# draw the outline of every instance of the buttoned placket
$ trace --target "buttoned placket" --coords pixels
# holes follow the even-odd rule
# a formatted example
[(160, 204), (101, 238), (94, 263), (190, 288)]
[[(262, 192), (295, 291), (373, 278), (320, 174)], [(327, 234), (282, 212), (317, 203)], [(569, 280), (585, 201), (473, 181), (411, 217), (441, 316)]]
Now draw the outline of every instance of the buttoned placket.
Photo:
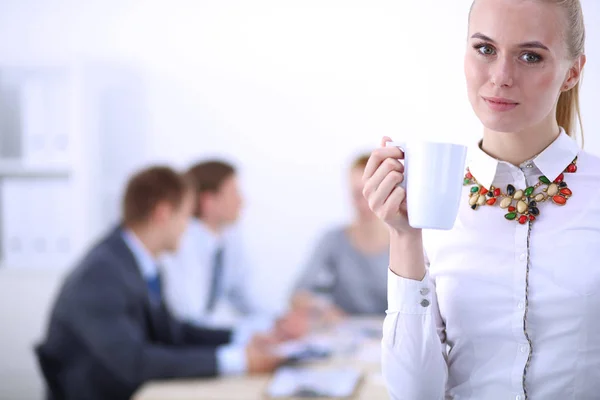
[[(512, 374), (512, 382), (515, 389), (515, 399), (527, 400), (526, 387), (526, 377), (528, 362), (531, 355), (531, 344), (529, 340), (527, 328), (529, 258), (529, 238), (531, 226), (531, 221), (524, 224), (514, 223), (515, 235), (514, 249), (513, 288), (514, 311), (513, 316), (513, 332), (515, 340), (515, 362)], [(528, 182), (525, 169), (531, 164), (518, 167), (511, 166), (511, 172), (513, 184), (517, 190), (526, 188), (536, 183)]]

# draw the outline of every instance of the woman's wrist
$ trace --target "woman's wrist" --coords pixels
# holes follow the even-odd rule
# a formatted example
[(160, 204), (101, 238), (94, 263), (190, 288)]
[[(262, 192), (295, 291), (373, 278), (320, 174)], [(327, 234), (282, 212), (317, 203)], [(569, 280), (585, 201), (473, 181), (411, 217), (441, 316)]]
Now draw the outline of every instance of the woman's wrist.
[(409, 279), (420, 280), (424, 278), (426, 272), (422, 236), (422, 230), (418, 229), (414, 229), (409, 231), (404, 231), (390, 230), (390, 268), (392, 272), (401, 277)]

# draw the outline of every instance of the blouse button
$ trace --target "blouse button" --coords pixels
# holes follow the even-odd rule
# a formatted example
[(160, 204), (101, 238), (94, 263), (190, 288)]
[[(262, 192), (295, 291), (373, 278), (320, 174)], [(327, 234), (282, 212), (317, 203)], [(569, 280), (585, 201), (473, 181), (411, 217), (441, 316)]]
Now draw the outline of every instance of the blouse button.
[(520, 350), (522, 353), (526, 353), (528, 350), (528, 346), (524, 345), (522, 345), (521, 347), (520, 345)]
[(427, 299), (423, 299), (420, 304), (423, 307), (427, 307), (431, 304), (430, 303)]
[(420, 294), (424, 296), (428, 294), (429, 294), (429, 289), (427, 288), (423, 288), (420, 290)]

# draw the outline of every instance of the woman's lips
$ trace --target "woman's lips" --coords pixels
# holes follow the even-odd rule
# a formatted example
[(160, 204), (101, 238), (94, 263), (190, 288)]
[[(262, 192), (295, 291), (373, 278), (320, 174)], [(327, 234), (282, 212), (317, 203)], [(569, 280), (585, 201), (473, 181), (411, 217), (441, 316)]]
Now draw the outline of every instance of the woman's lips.
[(509, 99), (496, 97), (482, 97), (490, 109), (494, 111), (501, 111), (499, 112), (509, 111), (517, 107), (520, 104), (516, 102)]

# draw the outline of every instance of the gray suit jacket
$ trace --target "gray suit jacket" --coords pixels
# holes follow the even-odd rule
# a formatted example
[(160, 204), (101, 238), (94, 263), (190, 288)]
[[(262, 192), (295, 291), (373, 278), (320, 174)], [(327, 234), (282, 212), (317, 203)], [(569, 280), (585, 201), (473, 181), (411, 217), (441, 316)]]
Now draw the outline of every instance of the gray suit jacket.
[(213, 376), (217, 374), (216, 347), (229, 342), (231, 338), (231, 331), (201, 329), (180, 323), (173, 319), (163, 304), (152, 304), (149, 299), (147, 286), (139, 270), (133, 255), (122, 238), (121, 229), (117, 228), (91, 250), (65, 281), (57, 299), (51, 315), (46, 339), (36, 350), (42, 370), (54, 399), (98, 400), (103, 399), (127, 399), (146, 381), (176, 378)]

